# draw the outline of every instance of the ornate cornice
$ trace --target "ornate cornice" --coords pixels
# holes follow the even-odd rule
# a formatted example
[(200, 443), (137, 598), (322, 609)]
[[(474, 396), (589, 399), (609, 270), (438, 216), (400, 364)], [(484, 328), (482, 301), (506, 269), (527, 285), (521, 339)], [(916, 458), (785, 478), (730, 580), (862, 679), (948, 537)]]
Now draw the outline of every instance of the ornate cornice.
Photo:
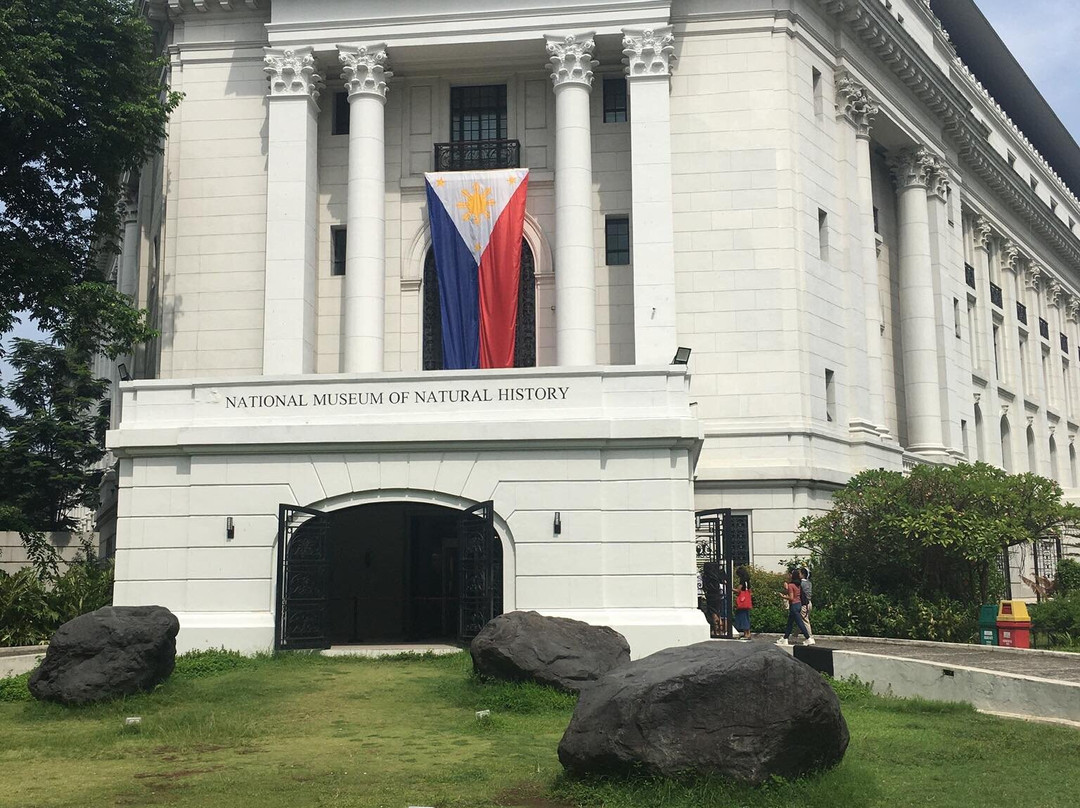
[(845, 69), (839, 69), (836, 74), (837, 109), (856, 129), (857, 138), (869, 139), (873, 121), (880, 111), (880, 107), (872, 99), (866, 87), (853, 78), (851, 74)]
[(938, 163), (936, 156), (923, 146), (916, 146), (902, 149), (894, 153), (889, 160), (889, 165), (898, 189), (901, 190), (912, 187), (927, 187)]
[(819, 6), (842, 26), (846, 26), (868, 51), (877, 55), (883, 64), (941, 121), (945, 134), (955, 143), (958, 156), (982, 182), (1031, 228), (1032, 232), (1080, 272), (1080, 241), (1008, 164), (988, 142), (990, 128), (974, 115), (971, 103), (949, 75), (943, 72), (880, 0), (816, 0)]
[(670, 24), (650, 28), (630, 27), (623, 29), (623, 61), (627, 66), (627, 73), (630, 78), (645, 76), (669, 76), (676, 57), (674, 53), (674, 38)]
[(593, 32), (564, 35), (546, 35), (546, 50), (552, 70), (551, 77), (555, 88), (569, 84), (578, 84), (590, 89), (593, 81), (593, 67), (600, 64), (591, 57), (595, 46)]
[[(167, 0), (169, 15), (173, 17), (178, 17), (190, 10), (203, 13), (213, 10), (235, 11), (244, 10), (258, 10), (264, 8), (267, 4), (262, 0)], [(151, 0), (152, 4), (156, 5), (159, 0)]]
[(360, 45), (338, 45), (339, 59), (343, 69), (341, 76), (344, 80), (349, 99), (362, 95), (371, 96), (384, 101), (388, 90), (387, 80), (393, 76), (392, 72), (386, 69), (388, 59), (386, 43), (380, 42)]
[(264, 48), (264, 71), (270, 80), (270, 97), (291, 96), (308, 96), (313, 102), (318, 100), (323, 82), (317, 71), (312, 47), (300, 47), (293, 49)]

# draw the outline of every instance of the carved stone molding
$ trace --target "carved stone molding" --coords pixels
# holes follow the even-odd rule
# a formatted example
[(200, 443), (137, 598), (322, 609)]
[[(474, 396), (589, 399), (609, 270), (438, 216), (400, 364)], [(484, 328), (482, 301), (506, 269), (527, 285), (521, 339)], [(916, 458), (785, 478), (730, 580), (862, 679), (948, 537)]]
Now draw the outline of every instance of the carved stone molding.
[(1032, 428), (1034, 421), (1034, 416), (1032, 415), (1027, 415), (1026, 418), (1027, 425)]
[(1075, 324), (1080, 322), (1080, 300), (1074, 295), (1069, 295), (1065, 307), (1067, 317), (1068, 321)]
[(669, 76), (676, 57), (674, 53), (674, 38), (671, 25), (663, 25), (650, 28), (630, 27), (623, 29), (623, 61), (627, 66), (627, 74), (631, 79), (640, 76)]
[(1048, 305), (1055, 307), (1059, 305), (1063, 291), (1061, 285), (1055, 279), (1047, 277), (1044, 285), (1045, 291), (1045, 295)]
[(866, 87), (853, 78), (847, 70), (841, 69), (836, 74), (837, 110), (850, 122), (855, 126), (857, 137), (869, 140), (870, 132), (874, 118), (880, 113), (880, 107), (872, 99)]
[(992, 229), (990, 224), (986, 218), (979, 214), (975, 214), (972, 219), (972, 231), (974, 242), (974, 246), (978, 249), (987, 250), (992, 233)]
[(1034, 263), (1030, 263), (1026, 268), (1024, 274), (1025, 285), (1028, 290), (1037, 291), (1039, 290), (1044, 274), (1041, 268)]
[(1010, 405), (1007, 403), (1000, 405), (1000, 408), (1002, 417), (1007, 417)]
[(980, 403), (981, 397), (981, 392), (973, 392), (973, 402), (976, 406)]
[(1020, 272), (1020, 259), (1021, 255), (1018, 245), (1010, 239), (1006, 239), (1002, 242), (1001, 251), (1001, 258), (1003, 267), (1015, 273)]
[(892, 156), (889, 163), (898, 190), (914, 187), (926, 188), (929, 183), (931, 174), (937, 163), (937, 158), (926, 147), (918, 146), (901, 149)]
[(339, 60), (343, 68), (342, 76), (350, 100), (359, 95), (371, 96), (385, 101), (388, 86), (386, 80), (392, 77), (393, 73), (387, 69), (388, 56), (385, 42), (360, 45), (338, 45)]
[(268, 76), (270, 84), (269, 96), (309, 96), (314, 102), (318, 99), (323, 82), (317, 71), (312, 47), (300, 47), (293, 49), (264, 48), (264, 71)]
[(555, 88), (568, 84), (577, 84), (591, 89), (593, 81), (593, 70), (599, 63), (592, 58), (594, 47), (594, 31), (577, 34), (546, 36), (546, 50), (552, 70), (551, 77)]

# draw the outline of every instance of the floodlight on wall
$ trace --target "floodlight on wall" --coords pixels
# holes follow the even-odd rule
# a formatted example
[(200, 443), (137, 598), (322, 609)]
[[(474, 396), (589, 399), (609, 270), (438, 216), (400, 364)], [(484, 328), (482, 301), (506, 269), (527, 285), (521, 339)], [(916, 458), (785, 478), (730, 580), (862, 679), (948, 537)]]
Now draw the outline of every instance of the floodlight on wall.
[(226, 538), (230, 540), (234, 538), (235, 534), (235, 530), (233, 517), (229, 516), (226, 521)]
[(117, 366), (117, 370), (120, 381), (130, 381), (131, 377), (127, 367), (125, 363), (119, 363)]
[(687, 365), (691, 354), (692, 349), (687, 347), (678, 347), (674, 356), (671, 362), (672, 365)]
[(554, 535), (561, 535), (561, 517), (560, 512), (555, 512), (554, 516), (553, 527), (553, 531)]

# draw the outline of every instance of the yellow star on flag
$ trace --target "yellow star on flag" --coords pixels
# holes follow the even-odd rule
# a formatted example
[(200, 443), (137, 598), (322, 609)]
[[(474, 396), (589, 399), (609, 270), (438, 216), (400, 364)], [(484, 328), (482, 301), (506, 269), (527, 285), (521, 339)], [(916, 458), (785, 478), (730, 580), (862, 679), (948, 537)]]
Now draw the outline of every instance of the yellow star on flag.
[(438, 177), (435, 182), (436, 186), (441, 187), (445, 185), (445, 181), (442, 177)]

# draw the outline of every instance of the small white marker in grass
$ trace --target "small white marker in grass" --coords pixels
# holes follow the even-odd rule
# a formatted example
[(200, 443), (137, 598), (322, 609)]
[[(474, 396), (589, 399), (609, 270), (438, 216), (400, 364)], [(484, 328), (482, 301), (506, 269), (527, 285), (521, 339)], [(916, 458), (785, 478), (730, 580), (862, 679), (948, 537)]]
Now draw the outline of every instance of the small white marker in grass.
[(475, 712), (475, 716), (478, 721), (486, 720), (491, 717), (491, 713), (490, 709), (486, 709)]

